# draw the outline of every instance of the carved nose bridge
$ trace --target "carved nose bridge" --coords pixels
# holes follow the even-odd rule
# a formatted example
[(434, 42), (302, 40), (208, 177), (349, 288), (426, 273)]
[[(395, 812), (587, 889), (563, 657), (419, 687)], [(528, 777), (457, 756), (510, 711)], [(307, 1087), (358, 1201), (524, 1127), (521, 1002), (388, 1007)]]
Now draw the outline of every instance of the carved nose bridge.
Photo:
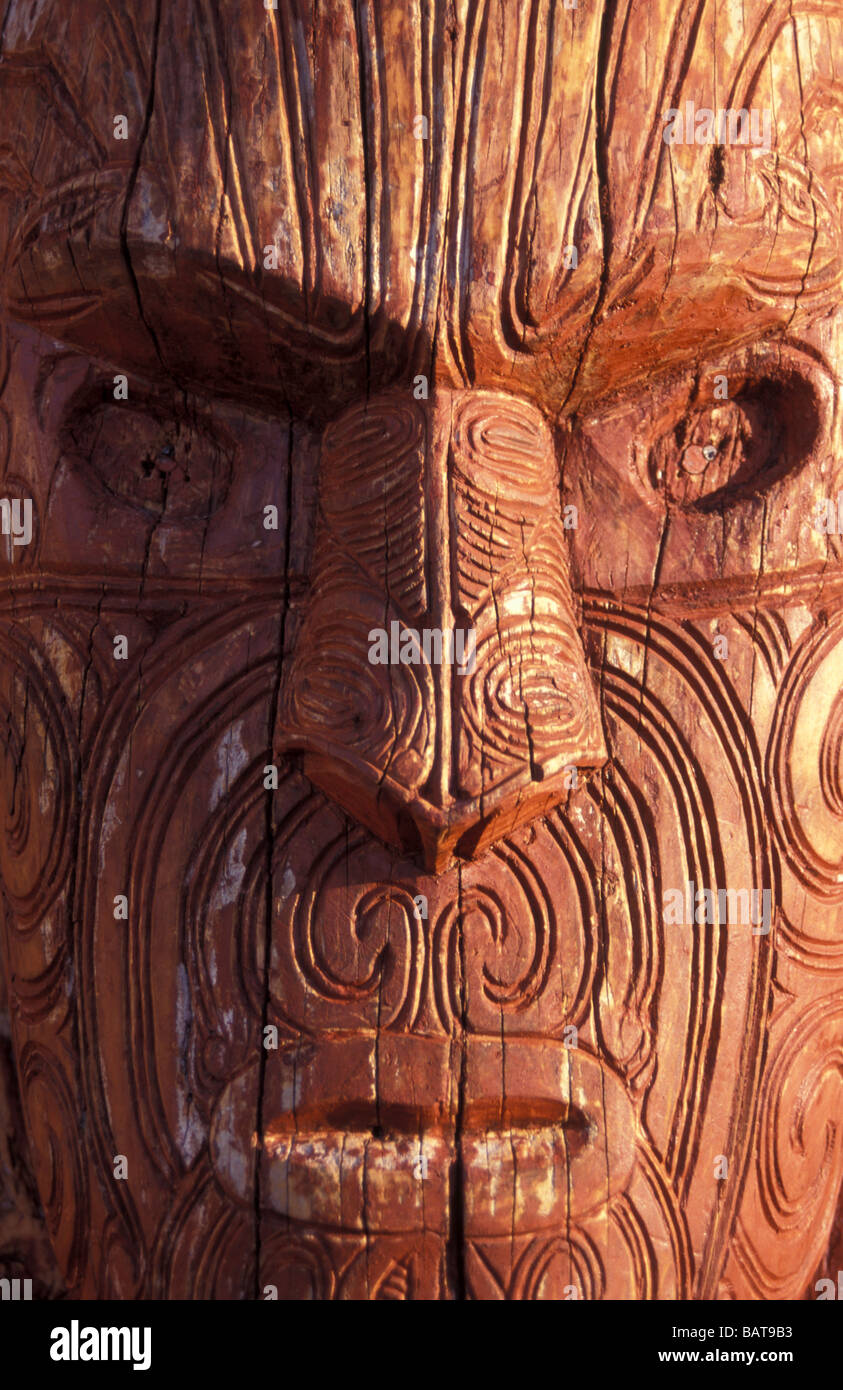
[(346, 412), (324, 434), (320, 463), (319, 512), (312, 579), (281, 697), (276, 745), (302, 751), (306, 776), (388, 843), (421, 853), (428, 870), (439, 871), (456, 855), (471, 858), (510, 829), (550, 810), (571, 786), (571, 767), (600, 765), (606, 757), (596, 700), (574, 617), (552, 439), (546, 423), (535, 406), (500, 392), (439, 392), (423, 403), (395, 390)]

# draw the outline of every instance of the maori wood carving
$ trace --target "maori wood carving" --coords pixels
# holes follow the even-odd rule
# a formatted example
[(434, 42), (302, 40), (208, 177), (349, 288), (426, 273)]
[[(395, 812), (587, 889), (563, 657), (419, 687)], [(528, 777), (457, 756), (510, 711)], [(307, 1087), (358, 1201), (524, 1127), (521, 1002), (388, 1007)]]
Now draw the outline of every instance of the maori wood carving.
[(22, 1109), (50, 1238), (69, 1292), (96, 1298), (464, 1299), (797, 1299), (810, 1294), (833, 1228), (843, 1174), (843, 459), (840, 439), (843, 5), (834, 0), (622, 0), (470, 0), (207, 3), (48, 6), (8, 0), (0, 29), (0, 465), (6, 510), (0, 561), (0, 878), (12, 1037)]

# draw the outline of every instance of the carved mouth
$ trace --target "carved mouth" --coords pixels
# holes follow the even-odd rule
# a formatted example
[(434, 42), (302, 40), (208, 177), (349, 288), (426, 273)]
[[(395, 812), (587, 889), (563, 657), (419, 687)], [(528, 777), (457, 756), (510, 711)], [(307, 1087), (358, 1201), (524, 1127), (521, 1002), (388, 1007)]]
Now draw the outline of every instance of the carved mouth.
[[(239, 1203), (252, 1201), (256, 1183), (261, 1207), (296, 1223), (326, 1229), (391, 1233), (420, 1230), (447, 1234), (457, 1223), (467, 1236), (501, 1236), (523, 1231), (565, 1228), (566, 1222), (601, 1208), (627, 1184), (635, 1162), (635, 1116), (622, 1084), (599, 1060), (549, 1039), (501, 1041), (478, 1037), (467, 1038), (458, 1093), (448, 1092), (450, 1040), (395, 1036), (385, 1040), (357, 1037), (284, 1046), (268, 1057), (263, 1079), (262, 1132), (232, 1140), (231, 1114), (254, 1115), (258, 1092), (257, 1068), (241, 1075), (221, 1097), (212, 1131), (211, 1154), (217, 1177)], [(389, 1053), (378, 1062), (379, 1045), (388, 1041)]]
[(462, 1135), (502, 1135), (514, 1130), (527, 1132), (565, 1129), (574, 1154), (595, 1134), (595, 1126), (584, 1110), (567, 1101), (538, 1095), (526, 1096), (471, 1099), (460, 1116), (443, 1119), (438, 1108), (422, 1113), (416, 1107), (391, 1103), (382, 1106), (351, 1100), (323, 1103), (285, 1114), (264, 1130), (264, 1145), (270, 1151), (305, 1133), (320, 1134), (338, 1133), (359, 1135), (362, 1140), (374, 1139), (395, 1145), (433, 1135), (453, 1140)]
[(270, 1209), (294, 1221), (313, 1226), (394, 1233), (423, 1229), (448, 1234), (456, 1205), (455, 1190), (461, 1189), (462, 1225), (467, 1236), (505, 1236), (513, 1231), (564, 1227), (570, 1213), (569, 1172), (587, 1146), (596, 1140), (597, 1127), (581, 1111), (569, 1116), (570, 1123), (464, 1131), (459, 1137), (430, 1135), (379, 1137), (368, 1131), (338, 1129), (294, 1134), (265, 1134), (263, 1146), (264, 1164), (261, 1187)]

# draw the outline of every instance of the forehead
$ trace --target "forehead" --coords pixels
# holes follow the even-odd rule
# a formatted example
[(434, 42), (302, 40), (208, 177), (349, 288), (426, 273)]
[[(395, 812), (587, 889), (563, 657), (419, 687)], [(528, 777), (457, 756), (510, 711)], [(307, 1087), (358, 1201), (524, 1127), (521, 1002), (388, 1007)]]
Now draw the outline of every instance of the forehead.
[[(310, 4), (164, 3), (133, 13), (99, 1), (66, 7), (12, 0), (3, 25), (0, 73), (5, 133), (0, 151), (0, 241), (9, 311), (62, 340), (133, 369), (189, 378), (215, 390), (331, 415), (366, 390), (427, 369), (449, 386), (501, 386), (533, 398), (550, 413), (581, 406), (663, 369), (682, 368), (769, 333), (804, 334), (840, 297), (842, 167), (839, 163), (843, 5), (752, 0), (740, 3), (634, 0), (614, 7), (583, 0), (573, 9), (514, 0)], [(746, 146), (717, 113), (743, 110), (755, 120)], [(665, 143), (669, 110), (683, 113), (682, 140)]]

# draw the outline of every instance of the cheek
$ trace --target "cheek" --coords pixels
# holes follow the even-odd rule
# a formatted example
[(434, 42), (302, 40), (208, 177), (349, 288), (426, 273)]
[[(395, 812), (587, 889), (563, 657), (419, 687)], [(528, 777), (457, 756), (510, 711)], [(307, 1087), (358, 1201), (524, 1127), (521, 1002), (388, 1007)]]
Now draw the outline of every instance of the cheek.
[[(769, 749), (768, 764), (774, 830), (796, 894), (805, 889), (826, 904), (827, 927), (819, 914), (812, 930), (831, 939), (843, 935), (843, 617), (838, 613), (822, 624), (809, 629), (794, 649), (780, 692)], [(788, 917), (797, 922), (792, 908)]]
[[(24, 631), (20, 618), (10, 626), (7, 612), (0, 617), (0, 643), (4, 658), (0, 672), (0, 872), (14, 930), (26, 932), (53, 910), (66, 884), (71, 857), (71, 838), (78, 806), (78, 767), (75, 757), (75, 728), (70, 704), (62, 687), (61, 675), (34, 634), (48, 635), (38, 620)], [(57, 640), (60, 665), (70, 664), (73, 659), (67, 644)]]

